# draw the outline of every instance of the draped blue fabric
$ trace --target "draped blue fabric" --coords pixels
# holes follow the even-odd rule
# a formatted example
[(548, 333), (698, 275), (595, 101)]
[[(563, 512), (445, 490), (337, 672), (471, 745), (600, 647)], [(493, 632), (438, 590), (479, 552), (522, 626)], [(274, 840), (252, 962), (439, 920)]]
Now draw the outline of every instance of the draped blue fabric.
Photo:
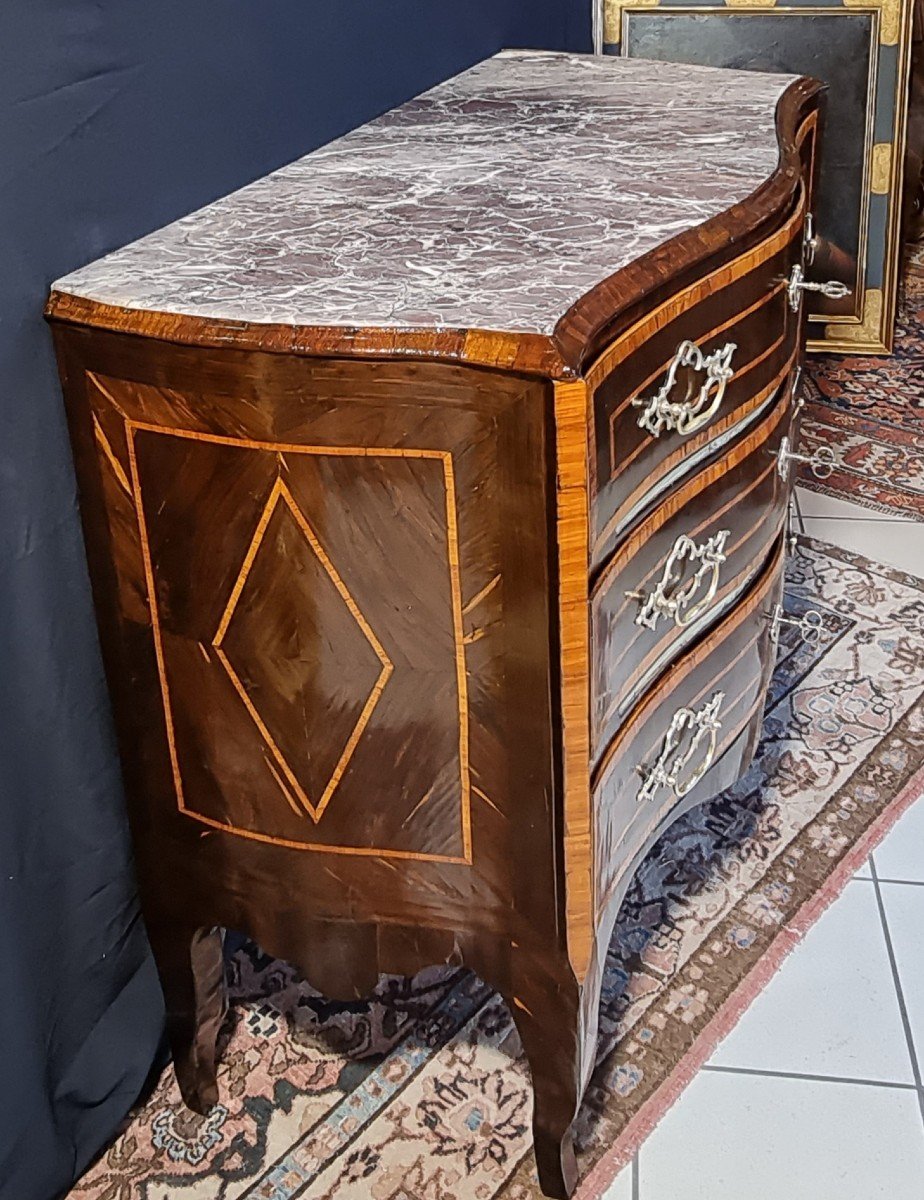
[(325, 6), (310, 0), (4, 0), (0, 9), (0, 921), (0, 1192), (1, 1200), (47, 1200), (62, 1193), (111, 1138), (157, 1059), (162, 1029), (161, 1000), (137, 907), (118, 769), (84, 563), (71, 462), (49, 333), (40, 315), (51, 280), (287, 162), (505, 46), (589, 49), (590, 5), (576, 0), (342, 0)]

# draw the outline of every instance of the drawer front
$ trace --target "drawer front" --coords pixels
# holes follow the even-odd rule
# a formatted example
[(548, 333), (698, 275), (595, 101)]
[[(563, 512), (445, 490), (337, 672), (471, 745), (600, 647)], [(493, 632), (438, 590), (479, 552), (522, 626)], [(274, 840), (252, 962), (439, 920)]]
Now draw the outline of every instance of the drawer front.
[(595, 567), (604, 561), (638, 517), (688, 473), (738, 436), (772, 404), (793, 365), (799, 341), (799, 315), (790, 309), (786, 285), (793, 265), (801, 260), (804, 212), (802, 202), (780, 229), (737, 259), (685, 288), (640, 321), (601, 357), (588, 374), (593, 400), (591, 559)]
[(606, 564), (591, 594), (593, 763), (610, 742), (632, 706), (670, 662), (735, 604), (757, 577), (785, 521), (789, 488), (780, 477), (775, 458), (785, 435), (792, 430), (792, 375), (781, 400), (757, 425), (699, 474), (689, 479), (635, 528)]
[(593, 779), (593, 797), (598, 914), (603, 912), (633, 853), (695, 792), (708, 799), (711, 779), (722, 777), (722, 756), (741, 743), (741, 736), (760, 711), (774, 658), (770, 618), (782, 592), (783, 540), (754, 587), (713, 633), (689, 650), (642, 700), (607, 751)]

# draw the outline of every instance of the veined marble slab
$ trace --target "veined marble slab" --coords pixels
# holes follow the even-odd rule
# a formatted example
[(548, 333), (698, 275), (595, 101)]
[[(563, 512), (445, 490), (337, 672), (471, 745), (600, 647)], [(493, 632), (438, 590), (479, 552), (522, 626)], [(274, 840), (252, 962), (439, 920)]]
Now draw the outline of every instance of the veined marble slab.
[(602, 280), (663, 242), (743, 201), (775, 171), (779, 157), (774, 118), (775, 104), (795, 77), (582, 55), (507, 50), (313, 153), (54, 283), (55, 290), (110, 305), (248, 322), (302, 325), (494, 330), (549, 335), (570, 306)]

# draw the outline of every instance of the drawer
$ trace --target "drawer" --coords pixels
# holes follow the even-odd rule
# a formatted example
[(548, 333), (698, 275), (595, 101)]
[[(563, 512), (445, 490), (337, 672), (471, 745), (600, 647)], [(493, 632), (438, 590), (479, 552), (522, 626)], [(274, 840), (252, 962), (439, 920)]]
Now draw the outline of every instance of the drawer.
[[(651, 835), (680, 807), (701, 794), (704, 798), (733, 780), (743, 768), (753, 740), (741, 738), (750, 725), (758, 722), (774, 658), (770, 617), (782, 593), (784, 550), (781, 538), (769, 563), (751, 590), (714, 631), (689, 650), (644, 697), (608, 748), (592, 779), (598, 909), (600, 913), (627, 863)], [(734, 747), (741, 757), (731, 774), (723, 768), (723, 758)]]
[(671, 661), (735, 604), (757, 577), (785, 521), (789, 488), (780, 477), (775, 457), (786, 434), (792, 435), (792, 375), (781, 400), (750, 431), (701, 472), (687, 480), (645, 518), (620, 545), (598, 576), (591, 595), (592, 703), (592, 761), (596, 761), (636, 701)]
[(682, 289), (631, 328), (587, 372), (592, 397), (593, 441), (591, 448), (591, 560), (594, 567), (603, 562), (641, 514), (689, 472), (738, 436), (772, 406), (794, 363), (799, 343), (799, 315), (788, 305), (787, 282), (794, 263), (801, 261), (805, 203), (801, 199), (796, 209), (777, 231), (731, 262)]

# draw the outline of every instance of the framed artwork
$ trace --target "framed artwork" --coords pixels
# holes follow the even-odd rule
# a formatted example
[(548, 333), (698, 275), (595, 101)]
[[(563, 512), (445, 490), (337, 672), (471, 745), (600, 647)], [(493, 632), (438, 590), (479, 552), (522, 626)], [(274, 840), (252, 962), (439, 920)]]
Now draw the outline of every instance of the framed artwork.
[(815, 220), (820, 246), (812, 276), (840, 280), (852, 290), (844, 300), (812, 296), (809, 349), (843, 353), (891, 353), (901, 250), (902, 169), (905, 146), (913, 0), (811, 0), (803, 4), (777, 4), (772, 0), (728, 0), (727, 4), (664, 0), (602, 0), (594, 18), (598, 50), (611, 54), (712, 66), (810, 75), (829, 84)]

